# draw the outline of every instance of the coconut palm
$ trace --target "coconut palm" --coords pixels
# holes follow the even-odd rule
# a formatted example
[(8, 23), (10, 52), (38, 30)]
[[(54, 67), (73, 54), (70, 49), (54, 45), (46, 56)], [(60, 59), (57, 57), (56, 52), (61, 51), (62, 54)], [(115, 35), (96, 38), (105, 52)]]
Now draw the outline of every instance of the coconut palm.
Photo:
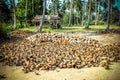
[(92, 0), (90, 0), (88, 1), (89, 5), (88, 17), (88, 21), (86, 26), (84, 27), (87, 29), (88, 29), (90, 24), (91, 18), (91, 10), (92, 4)]
[(73, 10), (73, 0), (70, 0), (70, 13), (69, 20), (69, 24), (68, 25), (70, 26), (72, 22), (72, 18)]
[(39, 29), (38, 28), (37, 32), (41, 32), (42, 30), (44, 20), (45, 16), (46, 5), (46, 1), (48, 0), (44, 0), (43, 3), (43, 11), (42, 18)]
[(26, 7), (25, 12), (25, 25), (27, 28), (27, 17), (28, 5), (28, 0), (26, 0), (26, 4), (25, 9)]
[(13, 29), (17, 28), (16, 27), (17, 22), (16, 17), (16, 9), (15, 4), (15, 0), (11, 0), (12, 5), (13, 9), (14, 17), (14, 28)]
[(32, 0), (32, 12), (34, 18), (34, 0)]
[(107, 26), (105, 30), (107, 30), (108, 32), (110, 25), (110, 16), (111, 16), (110, 12), (111, 4), (111, 0), (108, 0), (108, 6), (107, 19)]

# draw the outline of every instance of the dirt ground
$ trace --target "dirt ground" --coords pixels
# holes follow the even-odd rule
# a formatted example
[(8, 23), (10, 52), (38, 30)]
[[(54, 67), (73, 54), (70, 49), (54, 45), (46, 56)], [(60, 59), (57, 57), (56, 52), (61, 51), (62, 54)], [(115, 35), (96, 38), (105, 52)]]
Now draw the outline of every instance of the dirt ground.
[(87, 36), (93, 39), (95, 39), (99, 41), (100, 43), (104, 45), (114, 43), (120, 43), (120, 34), (111, 33), (107, 34), (103, 34), (91, 36)]
[[(94, 67), (88, 68), (76, 69), (70, 68), (72, 69), (58, 69), (47, 71), (40, 71), (36, 73), (39, 73), (39, 75), (36, 75), (35, 72), (31, 72), (27, 74), (26, 74), (20, 69), (23, 67), (15, 67), (5, 66), (1, 64), (0, 65), (0, 80), (120, 80), (120, 62), (116, 62), (118, 63), (111, 63), (110, 68), (110, 70), (106, 70), (102, 67)], [(110, 33), (109, 34), (105, 34), (90, 36), (85, 36), (91, 38), (98, 40), (101, 44), (107, 45), (106, 44), (116, 43), (120, 43), (120, 34)]]
[(26, 74), (21, 70), (21, 67), (14, 67), (4, 66), (4, 68), (1, 64), (0, 67), (0, 74), (5, 74), (5, 78), (0, 79), (3, 80), (119, 80), (120, 78), (120, 63), (112, 63), (111, 67), (110, 65), (111, 69), (110, 70), (106, 70), (102, 67), (93, 67), (89, 68), (77, 69), (58, 69), (51, 71), (40, 71), (39, 74), (41, 75), (37, 75), (33, 72)]

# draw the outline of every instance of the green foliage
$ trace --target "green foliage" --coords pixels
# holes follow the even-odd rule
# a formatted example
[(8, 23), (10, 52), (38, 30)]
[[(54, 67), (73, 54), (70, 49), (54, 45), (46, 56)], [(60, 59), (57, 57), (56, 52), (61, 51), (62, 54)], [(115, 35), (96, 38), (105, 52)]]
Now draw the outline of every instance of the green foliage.
[[(108, 24), (106, 22), (102, 21), (98, 21), (97, 24), (99, 25), (103, 25)], [(89, 24), (91, 25), (95, 25), (95, 21), (93, 21)]]
[[(43, 27), (42, 31), (45, 32), (57, 33), (66, 32), (96, 32), (104, 30), (106, 27), (106, 25), (100, 25), (94, 26), (96, 25), (91, 25), (89, 29), (85, 29), (84, 26), (77, 26), (79, 25), (69, 27), (64, 25), (61, 26), (65, 26), (61, 28), (63, 29), (52, 29), (48, 26), (49, 27)], [(31, 26), (33, 27), (24, 28), (20, 28), (20, 30), (27, 30), (31, 31), (36, 32), (36, 31), (38, 28), (39, 27), (35, 27)], [(110, 27), (115, 29), (120, 30), (120, 27), (119, 26), (111, 25), (112, 26)]]
[[(32, 10), (33, 5), (32, 7), (32, 1), (30, 0), (28, 0), (28, 7), (27, 14), (28, 12), (27, 16), (27, 20), (31, 20), (34, 16), (38, 14), (41, 15), (42, 13), (42, 1), (44, 0), (34, 0), (34, 14)], [(16, 8), (17, 6), (17, 13), (16, 11), (17, 19), (20, 21), (24, 21), (25, 19), (25, 12), (26, 0), (22, 0), (17, 4)]]
[(36, 31), (38, 28), (34, 26), (29, 27), (19, 28), (19, 30), (26, 30), (34, 32), (36, 32)]
[(6, 36), (9, 31), (7, 27), (8, 26), (3, 23), (0, 23), (0, 37), (2, 37)]
[[(70, 0), (52, 0), (50, 1), (51, 2), (47, 1), (48, 4), (46, 10), (46, 15), (49, 14), (49, 15), (55, 13), (55, 15), (59, 15), (62, 25), (68, 25), (70, 14), (69, 15), (70, 9)], [(84, 22), (83, 25), (85, 26), (88, 22), (88, 18), (89, 6), (90, 0), (73, 0), (73, 8), (72, 21), (73, 25), (80, 24), (81, 24), (82, 20)], [(95, 25), (96, 17), (96, 13), (98, 16), (98, 25), (105, 25), (107, 21), (107, 10), (108, 4), (107, 0), (96, 0), (98, 1), (91, 0), (92, 2), (91, 11), (92, 9), (90, 19), (91, 19), (90, 28), (93, 25)], [(9, 24), (13, 23), (13, 18), (10, 18), (14, 16), (13, 13), (11, 0), (0, 0), (0, 22), (5, 23), (9, 23)], [(26, 25), (30, 26), (34, 26), (31, 23), (31, 21), (35, 15), (41, 15), (43, 11), (43, 4), (42, 4), (44, 0), (34, 0), (34, 5), (32, 5), (32, 0), (28, 0), (27, 20), (28, 24)], [(26, 0), (18, 0), (18, 3), (16, 3), (16, 10), (17, 24), (16, 28), (18, 29), (20, 28), (24, 28), (25, 24), (25, 16), (26, 4)], [(111, 13), (112, 11), (111, 20), (111, 24), (116, 24), (120, 25), (120, 20), (115, 18), (119, 18), (120, 11), (119, 11), (117, 7), (115, 7), (115, 2), (114, 0), (110, 0), (112, 1), (111, 5), (113, 5), (112, 8)], [(13, 26), (13, 25), (6, 26), (5, 24), (5, 30), (7, 29), (8, 31), (12, 30)], [(96, 4), (97, 2), (97, 7), (95, 6)], [(4, 27), (0, 29), (3, 29), (4, 31)], [(116, 2), (116, 4), (120, 4), (118, 3)], [(96, 12), (97, 9), (97, 14)], [(2, 25), (4, 26), (3, 23)], [(57, 25), (56, 26), (57, 28)]]
[(16, 28), (17, 29), (25, 27), (24, 26), (23, 22), (18, 22)]
[(63, 24), (68, 24), (69, 20), (69, 14), (65, 14), (63, 18)]
[(89, 21), (84, 20), (83, 25), (86, 25), (88, 22)]

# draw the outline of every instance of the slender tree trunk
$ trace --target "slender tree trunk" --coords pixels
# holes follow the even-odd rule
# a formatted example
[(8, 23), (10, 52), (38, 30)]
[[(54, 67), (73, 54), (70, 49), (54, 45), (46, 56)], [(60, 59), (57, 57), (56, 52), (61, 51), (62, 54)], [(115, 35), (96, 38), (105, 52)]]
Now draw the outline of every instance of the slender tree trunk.
[(82, 16), (83, 16), (81, 11), (79, 12), (80, 16), (80, 22), (79, 22), (81, 26), (82, 24)]
[(82, 14), (82, 24), (81, 24), (83, 27), (84, 19), (84, 14)]
[(110, 18), (111, 14), (110, 14), (111, 2), (110, 1), (112, 0), (108, 0), (108, 7), (107, 20), (107, 26), (105, 30), (107, 30), (108, 32), (110, 25)]
[(98, 13), (97, 11), (98, 7), (97, 3), (98, 4), (97, 0), (96, 0), (95, 5), (95, 14), (96, 12), (95, 19), (95, 24), (96, 26), (98, 21), (97, 20), (97, 14), (98, 16), (97, 12)]
[(57, 5), (56, 0), (51, 0), (53, 5), (52, 8), (53, 6), (53, 15), (57, 14)]
[(42, 19), (38, 30), (37, 31), (37, 32), (41, 32), (42, 30), (43, 25), (44, 21), (45, 15), (46, 4), (46, 0), (44, 0), (43, 3), (43, 10)]
[(71, 24), (74, 25), (76, 20), (76, 17), (74, 13), (75, 9), (75, 6), (72, 4), (73, 7), (72, 8), (73, 14), (72, 12)]
[(82, 27), (84, 24), (85, 19), (86, 7), (86, 2), (84, 0), (83, 9), (82, 15), (83, 13), (82, 17), (83, 15), (82, 20)]
[(16, 11), (15, 4), (15, 0), (10, 1), (12, 2), (13, 9), (14, 17), (14, 28), (12, 29), (16, 29), (16, 23), (17, 25), (16, 16)]
[(73, 7), (72, 9), (73, 5), (73, 0), (71, 0), (70, 3), (70, 13), (69, 20), (69, 24), (68, 24), (70, 27), (72, 20), (72, 11)]
[[(98, 23), (100, 13), (99, 6), (97, 6), (98, 11), (97, 12), (97, 17), (96, 15), (97, 19), (96, 20), (97, 23), (96, 26)], [(98, 4), (100, 5), (100, 1)]]
[(32, 0), (32, 12), (34, 18), (34, 0)]
[(91, 15), (91, 10), (92, 0), (89, 0), (89, 7), (88, 18), (88, 22), (86, 26), (85, 27), (87, 30), (89, 27), (90, 23), (91, 19), (90, 21), (91, 17), (90, 19)]
[(28, 4), (28, 0), (26, 0), (26, 5), (25, 9), (26, 7), (25, 12), (25, 27), (27, 27), (27, 16)]
[(85, 6), (85, 1), (84, 1), (83, 5), (82, 9), (83, 7), (82, 12), (82, 25), (83, 27), (84, 20), (85, 8), (86, 4)]
[(55, 1), (54, 0), (52, 1), (53, 5), (53, 15), (55, 15), (56, 10), (55, 5)]
[[(57, 12), (57, 5), (56, 0), (52, 0), (53, 8), (53, 15), (59, 14)], [(56, 28), (56, 20), (53, 20), (52, 23), (54, 25), (50, 26)]]
[(76, 18), (76, 24), (79, 24), (79, 16), (78, 18), (79, 14), (79, 10), (77, 13), (77, 18), (76, 16), (77, 20)]
[(76, 24), (79, 24), (79, 17), (77, 17)]
[[(113, 10), (113, 7), (111, 6), (111, 8), (110, 8), (110, 20), (112, 20), (112, 10)], [(112, 4), (111, 4), (112, 5)]]

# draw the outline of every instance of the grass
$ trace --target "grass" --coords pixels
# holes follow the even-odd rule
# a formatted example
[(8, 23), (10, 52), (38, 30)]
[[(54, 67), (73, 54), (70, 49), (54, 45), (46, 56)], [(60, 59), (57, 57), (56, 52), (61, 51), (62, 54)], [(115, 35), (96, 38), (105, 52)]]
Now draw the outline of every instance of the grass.
[(34, 32), (37, 30), (37, 27), (32, 27), (34, 26), (30, 27), (21, 28), (18, 30), (26, 30)]
[[(68, 32), (95, 32), (103, 30), (106, 28), (106, 25), (100, 25), (94, 26), (96, 25), (91, 25), (89, 29), (85, 29), (84, 26), (70, 26), (72, 27), (65, 26), (61, 29), (57, 29), (45, 28), (43, 27), (42, 31), (55, 33)], [(39, 27), (35, 27), (31, 26), (33, 27), (29, 27), (18, 29), (21, 30), (26, 30), (35, 32), (38, 28)], [(119, 26), (111, 25), (110, 28), (119, 29), (120, 31), (120, 27)]]

